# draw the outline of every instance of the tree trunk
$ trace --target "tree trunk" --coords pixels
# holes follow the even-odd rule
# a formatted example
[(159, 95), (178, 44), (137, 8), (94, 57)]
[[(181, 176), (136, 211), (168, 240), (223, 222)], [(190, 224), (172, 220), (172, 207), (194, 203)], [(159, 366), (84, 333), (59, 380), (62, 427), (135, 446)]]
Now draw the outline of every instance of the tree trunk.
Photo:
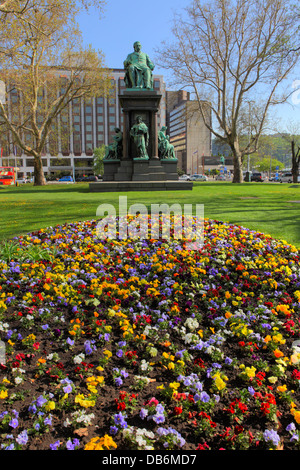
[(292, 151), (292, 173), (293, 183), (298, 183), (298, 179), (300, 162), (300, 147), (296, 150), (295, 146), (295, 142), (293, 139), (291, 143)]
[(242, 159), (242, 155), (239, 149), (238, 143), (235, 142), (231, 147), (233, 156), (233, 167), (234, 165), (233, 172), (233, 178), (232, 183), (242, 183), (243, 181), (243, 176)]
[(46, 185), (46, 180), (45, 178), (43, 169), (41, 156), (40, 155), (34, 158), (34, 186), (39, 186)]

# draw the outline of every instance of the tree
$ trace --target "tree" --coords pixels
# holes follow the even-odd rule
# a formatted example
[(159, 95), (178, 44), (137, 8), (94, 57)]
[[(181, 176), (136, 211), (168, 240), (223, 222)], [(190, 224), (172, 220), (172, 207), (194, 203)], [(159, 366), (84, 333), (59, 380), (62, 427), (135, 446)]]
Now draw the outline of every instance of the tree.
[(104, 167), (103, 161), (105, 154), (105, 149), (106, 151), (105, 145), (103, 145), (99, 147), (94, 149), (94, 162), (93, 160), (94, 166), (94, 173), (97, 175), (103, 175)]
[[(242, 182), (242, 164), (245, 156), (257, 151), (259, 138), (263, 131), (270, 107), (286, 99), (286, 95), (278, 96), (279, 87), (294, 68), (300, 52), (292, 49), (297, 37), (296, 32), (300, 20), (295, 18), (287, 0), (213, 0), (209, 3), (204, 0), (193, 0), (190, 7), (186, 8), (186, 16), (180, 15), (174, 19), (173, 33), (175, 38), (173, 44), (164, 42), (158, 52), (158, 64), (173, 72), (174, 84), (193, 90), (196, 103), (206, 126), (220, 140), (230, 146), (234, 160), (234, 173), (233, 182)], [(212, 124), (203, 109), (203, 101), (210, 101), (213, 120)], [(245, 145), (241, 145), (239, 136), (246, 133), (250, 136)]]
[(298, 178), (300, 174), (300, 125), (290, 121), (286, 132), (282, 134), (282, 138), (289, 143), (291, 151), (292, 163), (292, 171), (293, 183), (298, 183)]
[(16, 0), (5, 0), (0, 3), (0, 12), (8, 14), (23, 14), (26, 10), (28, 6), (29, 2), (29, 0), (20, 1)]
[[(52, 133), (57, 130), (56, 124), (60, 115), (72, 100), (108, 94), (110, 86), (110, 73), (104, 67), (102, 54), (93, 50), (91, 46), (83, 49), (81, 35), (75, 21), (75, 16), (78, 10), (73, 0), (29, 0), (22, 14), (5, 14), (5, 19), (0, 14), (0, 30), (2, 34), (0, 45), (0, 56), (2, 60), (1, 78), (5, 82), (7, 95), (13, 94), (18, 97), (18, 104), (13, 106), (0, 103), (0, 124), (7, 129), (10, 136), (10, 142), (20, 147), (25, 154), (34, 158), (34, 167), (35, 185), (45, 185), (41, 156)], [(89, 2), (81, 0), (86, 7)], [(5, 20), (5, 30), (2, 25)]]
[[(34, 8), (38, 6), (38, 2), (33, 2), (29, 0), (4, 0), (0, 2), (0, 12), (7, 14), (22, 15), (30, 8)], [(105, 4), (105, 0), (79, 0), (76, 5), (76, 0), (66, 0), (63, 4), (68, 4), (68, 8), (74, 10), (80, 5), (87, 10), (92, 6), (93, 6), (101, 12), (104, 4)]]

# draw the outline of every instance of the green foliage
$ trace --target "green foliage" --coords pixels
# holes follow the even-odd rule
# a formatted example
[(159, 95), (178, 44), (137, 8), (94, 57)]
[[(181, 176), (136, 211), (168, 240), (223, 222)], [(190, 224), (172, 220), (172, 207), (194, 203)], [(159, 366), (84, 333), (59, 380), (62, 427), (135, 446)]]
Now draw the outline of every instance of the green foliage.
[[(204, 211), (205, 217), (244, 226), (248, 228), (270, 234), (276, 238), (287, 240), (300, 248), (300, 218), (299, 203), (291, 201), (300, 201), (300, 185), (284, 183), (244, 183), (236, 185), (230, 182), (214, 181), (194, 182), (192, 191), (153, 191), (145, 192), (133, 191), (127, 193), (127, 202), (128, 208), (137, 202), (145, 204), (150, 214), (152, 204), (160, 204), (165, 201), (170, 206), (175, 203), (181, 204), (182, 208), (184, 204), (192, 204), (194, 209), (198, 203), (204, 204)], [(33, 231), (52, 226), (61, 225), (63, 231), (63, 224), (83, 220), (93, 220), (96, 216), (97, 207), (102, 203), (112, 204), (118, 213), (120, 193), (109, 192), (95, 193), (89, 192), (89, 183), (77, 183), (72, 185), (50, 184), (46, 186), (38, 187), (28, 184), (17, 187), (6, 187), (0, 188), (0, 196), (2, 202), (0, 224), (0, 240), (7, 240), (21, 234), (25, 235)]]
[(94, 173), (97, 175), (101, 174), (102, 176), (104, 171), (104, 166), (103, 161), (105, 154), (105, 145), (103, 145), (99, 147), (94, 149), (93, 153), (94, 155)]
[(57, 250), (54, 248), (44, 248), (40, 246), (36, 245), (29, 245), (24, 247), (20, 245), (13, 241), (5, 241), (0, 244), (0, 259), (9, 262), (13, 260), (21, 262), (27, 261), (35, 261), (42, 260), (53, 261), (53, 260), (57, 254)]

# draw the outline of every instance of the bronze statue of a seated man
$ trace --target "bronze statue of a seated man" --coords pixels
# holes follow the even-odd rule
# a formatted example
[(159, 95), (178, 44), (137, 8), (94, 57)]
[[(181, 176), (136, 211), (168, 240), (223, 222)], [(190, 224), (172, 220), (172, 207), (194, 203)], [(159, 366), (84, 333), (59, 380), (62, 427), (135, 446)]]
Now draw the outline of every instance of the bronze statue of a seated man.
[(134, 52), (128, 55), (124, 63), (125, 71), (125, 75), (124, 80), (127, 88), (153, 89), (153, 79), (152, 72), (154, 68), (154, 65), (149, 58), (147, 54), (141, 51), (141, 45), (138, 41), (134, 43)]

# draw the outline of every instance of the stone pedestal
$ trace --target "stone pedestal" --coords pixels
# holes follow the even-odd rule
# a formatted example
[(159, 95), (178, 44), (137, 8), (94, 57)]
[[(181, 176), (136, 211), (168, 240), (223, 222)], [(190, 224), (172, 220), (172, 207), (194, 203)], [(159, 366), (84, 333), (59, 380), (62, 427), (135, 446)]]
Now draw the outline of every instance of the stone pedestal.
[(129, 159), (125, 159), (127, 160), (121, 160), (121, 161), (114, 175), (114, 180), (117, 181), (131, 181), (132, 179), (133, 165), (133, 161)]
[(165, 172), (167, 181), (168, 180), (178, 180), (177, 164), (178, 160), (176, 159), (161, 159), (160, 161), (164, 172)]
[(158, 140), (157, 117), (157, 113), (159, 109), (160, 101), (162, 95), (155, 91), (147, 90), (132, 90), (126, 89), (119, 95), (119, 99), (124, 115), (123, 148), (123, 158), (135, 159), (137, 156), (135, 146), (133, 141), (130, 137), (130, 130), (136, 121), (137, 116), (141, 116), (149, 131), (149, 144), (147, 148), (149, 159), (158, 159)]
[[(108, 182), (108, 181), (121, 183), (132, 182), (131, 188), (138, 188), (138, 184), (143, 183), (145, 188), (162, 189), (167, 187), (165, 183), (178, 181), (177, 166), (177, 160), (163, 159), (159, 159), (158, 154), (158, 137), (157, 114), (160, 104), (161, 96), (158, 92), (151, 90), (147, 90), (125, 89), (119, 96), (120, 103), (122, 107), (124, 115), (123, 138), (123, 154), (120, 160), (104, 160), (104, 176), (103, 181)], [(148, 158), (138, 158), (137, 151), (134, 141), (130, 136), (130, 131), (132, 127), (136, 122), (137, 116), (141, 116), (149, 131), (149, 143), (147, 149)], [(182, 188), (186, 186), (181, 184), (177, 188)], [(120, 188), (117, 183), (113, 186)], [(191, 185), (187, 185), (186, 188), (190, 189)], [(133, 182), (137, 183), (133, 187)], [(148, 186), (144, 185), (149, 182)], [(176, 188), (173, 184), (172, 188)]]
[(112, 181), (115, 179), (115, 175), (118, 170), (120, 164), (120, 160), (119, 159), (115, 159), (113, 160), (105, 160), (103, 161), (104, 165), (104, 170), (103, 181)]

